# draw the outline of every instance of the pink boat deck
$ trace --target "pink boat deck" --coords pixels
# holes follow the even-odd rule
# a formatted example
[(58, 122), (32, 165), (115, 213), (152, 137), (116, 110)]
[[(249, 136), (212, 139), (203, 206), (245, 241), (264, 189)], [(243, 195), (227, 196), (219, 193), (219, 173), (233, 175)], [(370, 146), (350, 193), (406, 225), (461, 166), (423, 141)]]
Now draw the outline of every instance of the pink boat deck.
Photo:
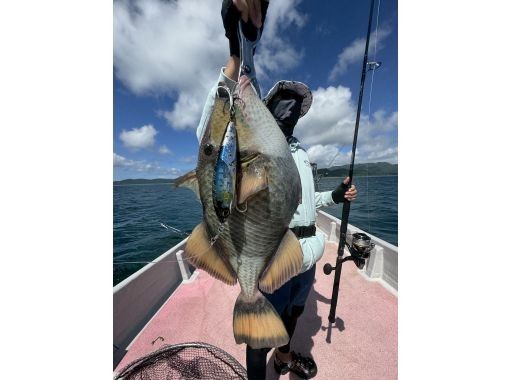
[[(352, 262), (343, 264), (336, 323), (330, 326), (328, 321), (329, 307), (334, 274), (327, 276), (321, 270), (326, 261), (333, 264), (336, 257), (337, 244), (328, 243), (325, 254), (317, 265), (316, 280), (307, 302), (305, 311), (299, 321), (292, 343), (292, 350), (313, 356), (318, 366), (317, 379), (382, 380), (397, 379), (397, 298), (377, 283), (367, 281), (360, 275)], [(214, 345), (229, 353), (245, 366), (245, 345), (236, 345), (232, 330), (232, 310), (239, 291), (239, 285), (231, 287), (216, 280), (201, 270), (194, 283), (181, 285), (168, 300), (133, 342), (128, 351), (117, 367), (116, 372), (134, 360), (158, 349), (163, 345), (199, 341)], [(268, 353), (267, 379), (294, 379), (292, 375), (279, 376), (272, 367), (273, 352)]]

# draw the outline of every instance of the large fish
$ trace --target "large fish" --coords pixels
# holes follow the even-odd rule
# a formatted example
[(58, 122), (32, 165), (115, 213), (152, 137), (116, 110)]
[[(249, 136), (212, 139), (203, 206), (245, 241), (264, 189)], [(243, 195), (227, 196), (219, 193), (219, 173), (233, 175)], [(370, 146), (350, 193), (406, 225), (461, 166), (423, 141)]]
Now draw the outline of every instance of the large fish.
[(193, 265), (206, 271), (214, 277), (232, 286), (239, 280), (241, 291), (234, 306), (233, 327), (236, 343), (246, 343), (254, 348), (277, 347), (285, 344), (290, 340), (278, 313), (258, 289), (271, 293), (300, 271), (303, 258), (299, 241), (288, 228), (301, 196), (300, 177), (284, 136), (267, 108), (258, 97), (247, 77), (242, 76), (234, 94), (233, 110), (238, 142), (235, 205), (222, 224), (215, 210), (214, 187), (215, 169), (226, 129), (231, 119), (229, 109), (229, 95), (221, 87), (217, 92), (214, 108), (200, 144), (197, 169), (176, 180), (176, 185), (190, 187), (198, 194), (203, 207), (203, 222), (194, 229), (185, 247), (185, 255)]

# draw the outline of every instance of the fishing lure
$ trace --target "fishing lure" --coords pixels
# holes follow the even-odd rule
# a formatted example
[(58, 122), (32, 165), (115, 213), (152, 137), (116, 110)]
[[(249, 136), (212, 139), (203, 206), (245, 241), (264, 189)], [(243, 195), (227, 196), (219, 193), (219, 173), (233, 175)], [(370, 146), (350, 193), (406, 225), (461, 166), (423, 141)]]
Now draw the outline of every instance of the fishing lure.
[(219, 151), (218, 157), (214, 168), (213, 189), (213, 199), (215, 211), (221, 223), (225, 221), (230, 214), (236, 198), (236, 190), (237, 154), (237, 133), (234, 121), (231, 120), (226, 129)]

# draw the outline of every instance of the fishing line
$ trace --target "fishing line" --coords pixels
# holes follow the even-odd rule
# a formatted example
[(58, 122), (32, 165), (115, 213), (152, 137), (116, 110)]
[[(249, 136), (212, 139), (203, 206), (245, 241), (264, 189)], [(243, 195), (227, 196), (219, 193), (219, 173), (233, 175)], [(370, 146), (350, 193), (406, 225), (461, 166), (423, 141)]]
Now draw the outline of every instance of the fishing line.
[[(180, 260), (173, 260), (151, 261), (130, 261), (118, 260), (114, 260), (113, 263), (114, 265), (125, 264), (144, 264), (155, 263), (153, 264), (160, 263), (176, 263)], [(188, 237), (191, 235), (178, 229), (160, 222), (160, 226), (166, 229), (174, 232), (181, 235)], [(183, 257), (182, 260), (188, 261), (194, 257), (198, 257), (205, 253), (208, 250), (204, 250), (204, 251), (196, 255), (191, 256), (187, 257)], [(220, 228), (216, 238), (220, 235), (222, 229), (220, 225)], [(212, 242), (211, 246), (215, 243)]]
[[(367, 208), (368, 232), (371, 233), (371, 227), (370, 208), (368, 179), (369, 175), (369, 166), (366, 162), (366, 188)], [(380, 6), (381, 0), (378, 0), (377, 14), (376, 19), (375, 39), (374, 48), (374, 56), (373, 61), (376, 62), (377, 50), (378, 34), (378, 30), (380, 10)], [(368, 113), (368, 124), (367, 128), (370, 129), (371, 110), (371, 106), (373, 85), (376, 68), (375, 67), (372, 71), (371, 81), (369, 94)]]
[[(174, 260), (152, 261), (132, 261), (114, 260), (113, 263), (114, 265), (125, 264), (144, 264), (165, 262), (166, 263), (175, 263), (180, 261), (178, 260)], [(218, 238), (222, 235), (225, 230), (226, 225), (225, 223), (221, 223), (218, 229), (217, 234), (210, 239), (210, 247), (212, 247), (216, 242)], [(166, 229), (186, 237), (190, 237), (190, 234), (186, 233), (175, 227), (160, 222), (160, 226)], [(195, 255), (187, 255), (187, 257), (183, 257), (182, 260), (188, 261), (193, 258), (202, 256), (209, 248)]]
[[(338, 156), (346, 145), (347, 144), (344, 144), (338, 149), (336, 154), (326, 167), (326, 169), (330, 168), (333, 163)], [(317, 174), (315, 181), (317, 185), (317, 191), (320, 191), (319, 186), (321, 180), (324, 176), (324, 174)]]
[[(147, 264), (151, 263), (155, 264), (162, 263), (177, 263), (180, 261), (176, 259), (177, 260), (172, 260), (150, 261), (134, 261), (114, 260), (113, 263), (114, 265), (125, 264)], [(193, 258), (195, 257), (199, 257), (209, 250), (209, 248), (207, 248), (207, 249), (195, 255), (187, 255), (187, 257), (182, 257), (183, 262), (184, 261), (189, 261)], [(211, 247), (214, 243), (214, 241), (211, 245)]]
[(190, 234), (187, 233), (180, 230), (176, 228), (165, 224), (160, 222), (160, 225), (164, 228), (168, 230), (172, 231), (178, 234), (185, 236), (189, 236)]
[[(375, 36), (374, 51), (374, 55), (373, 62), (378, 62), (376, 61), (377, 53), (378, 31), (379, 20), (380, 4), (381, 0), (379, 0), (378, 3), (376, 22)], [(375, 67), (372, 71), (371, 83), (370, 88), (369, 96), (368, 113), (369, 118), (368, 122), (370, 127), (371, 102), (372, 100), (372, 92), (375, 73), (376, 70)]]

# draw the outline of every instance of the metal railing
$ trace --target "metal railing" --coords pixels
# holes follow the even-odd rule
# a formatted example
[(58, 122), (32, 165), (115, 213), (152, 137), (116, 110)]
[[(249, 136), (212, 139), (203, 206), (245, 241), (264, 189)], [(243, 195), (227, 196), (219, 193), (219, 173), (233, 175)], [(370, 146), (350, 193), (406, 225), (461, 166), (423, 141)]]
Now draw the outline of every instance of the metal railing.
[(187, 242), (187, 238), (170, 249), (118, 284), (113, 289), (113, 323), (114, 366), (119, 362), (127, 350), (129, 345), (144, 327), (163, 305), (169, 297), (181, 283), (187, 283), (194, 280), (189, 266), (182, 258), (183, 250)]
[[(361, 232), (367, 234), (371, 239), (375, 246), (366, 262), (364, 269), (360, 271), (369, 279), (380, 282), (387, 289), (396, 295), (398, 290), (398, 247), (366, 232), (350, 224), (347, 229), (347, 241), (351, 244), (350, 237), (353, 233)], [(340, 233), (340, 228), (341, 220), (323, 211), (318, 211), (316, 223), (317, 227), (327, 236), (328, 241), (338, 242)], [(349, 255), (348, 250), (345, 255)]]

